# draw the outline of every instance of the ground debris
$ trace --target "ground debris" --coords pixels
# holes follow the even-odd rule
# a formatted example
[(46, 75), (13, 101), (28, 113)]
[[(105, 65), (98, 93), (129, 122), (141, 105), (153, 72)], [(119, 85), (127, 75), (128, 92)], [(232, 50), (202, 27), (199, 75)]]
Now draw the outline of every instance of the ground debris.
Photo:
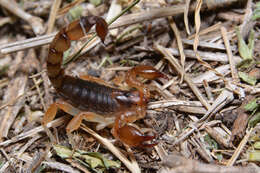
[[(259, 15), (260, 3), (255, 0), (209, 1), (142, 0), (109, 0), (105, 1), (95, 0), (88, 1), (80, 0), (67, 1), (55, 0), (28, 0), (22, 3), (7, 3), (7, 0), (1, 0), (0, 20), (0, 172), (89, 172), (93, 171), (100, 172), (154, 172), (168, 173), (237, 172), (260, 172), (259, 145), (260, 101), (260, 28)], [(65, 131), (68, 121), (73, 117), (62, 111), (58, 111), (56, 120), (46, 124), (52, 137), (51, 143), (41, 122), (43, 116), (50, 105), (61, 98), (50, 83), (46, 68), (46, 56), (48, 56), (48, 47), (43, 45), (49, 44), (59, 30), (81, 16), (96, 15), (110, 21), (133, 2), (139, 2), (108, 27), (109, 33), (103, 42), (93, 36), (94, 28), (83, 38), (78, 41), (71, 41), (71, 47), (63, 55), (65, 73), (74, 76), (83, 76), (90, 75), (103, 79), (108, 86), (119, 87), (126, 90), (135, 90), (126, 86), (125, 75), (134, 65), (150, 65), (162, 72), (166, 78), (143, 81), (152, 94), (146, 111), (146, 116), (134, 123), (143, 131), (148, 134), (156, 133), (157, 146), (150, 148), (130, 148), (115, 140), (109, 127), (95, 132), (96, 123), (84, 122), (80, 129), (69, 135)], [(94, 38), (77, 57), (72, 58), (92, 36)], [(107, 28), (98, 26), (97, 30), (104, 29), (103, 36)], [(107, 123), (111, 125), (115, 118), (111, 118)]]

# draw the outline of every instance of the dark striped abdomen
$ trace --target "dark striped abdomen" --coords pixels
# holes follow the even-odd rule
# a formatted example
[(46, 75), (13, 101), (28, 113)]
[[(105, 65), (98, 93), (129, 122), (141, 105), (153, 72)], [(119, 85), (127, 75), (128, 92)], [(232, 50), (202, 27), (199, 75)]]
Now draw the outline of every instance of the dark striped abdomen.
[(69, 100), (73, 103), (73, 105), (83, 110), (84, 111), (89, 111), (98, 113), (102, 114), (106, 114), (114, 112), (119, 109), (119, 105), (115, 99), (111, 97), (112, 92), (117, 90), (118, 89), (111, 88), (97, 83), (76, 78), (69, 76), (65, 76), (60, 89), (59, 93), (65, 98)]

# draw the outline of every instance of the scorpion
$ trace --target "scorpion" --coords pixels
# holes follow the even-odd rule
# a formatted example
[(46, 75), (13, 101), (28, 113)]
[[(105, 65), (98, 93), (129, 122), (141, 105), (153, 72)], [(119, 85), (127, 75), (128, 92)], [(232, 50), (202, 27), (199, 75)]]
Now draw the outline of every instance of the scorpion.
[(150, 95), (148, 87), (143, 85), (137, 78), (139, 76), (151, 80), (161, 77), (166, 78), (166, 76), (151, 66), (141, 65), (135, 67), (127, 72), (125, 79), (128, 86), (136, 89), (130, 91), (124, 90), (111, 86), (100, 78), (87, 75), (77, 77), (73, 77), (65, 74), (62, 64), (63, 58), (63, 52), (70, 48), (71, 41), (76, 41), (83, 37), (95, 25), (97, 36), (104, 42), (106, 36), (108, 31), (108, 25), (104, 19), (100, 17), (91, 15), (82, 17), (63, 28), (56, 34), (53, 40), (50, 44), (47, 60), (47, 74), (52, 84), (56, 91), (65, 101), (61, 101), (55, 102), (49, 106), (42, 120), (42, 124), (46, 127), (47, 123), (51, 121), (55, 118), (56, 114), (59, 109), (69, 114), (74, 115), (73, 117), (66, 127), (66, 132), (70, 133), (79, 128), (83, 120), (97, 123), (96, 129), (99, 130), (108, 126), (112, 126), (111, 132), (115, 138), (130, 147), (151, 147), (157, 144), (150, 142), (156, 137), (155, 133), (148, 135), (144, 134), (140, 129), (130, 124), (137, 120), (145, 117), (146, 113), (147, 105)]

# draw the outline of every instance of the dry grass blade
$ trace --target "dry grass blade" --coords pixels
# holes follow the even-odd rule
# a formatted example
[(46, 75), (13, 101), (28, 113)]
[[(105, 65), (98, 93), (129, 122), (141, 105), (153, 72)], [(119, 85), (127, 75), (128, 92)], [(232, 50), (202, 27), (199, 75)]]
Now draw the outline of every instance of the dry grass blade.
[[(203, 48), (209, 48), (222, 50), (226, 50), (226, 49), (225, 45), (221, 43), (217, 43), (206, 41), (200, 41), (198, 44), (200, 45), (197, 45)], [(192, 45), (194, 44), (194, 40), (182, 39), (182, 41), (183, 43), (188, 45)], [(231, 47), (230, 45), (230, 49), (235, 51), (237, 48), (234, 46)], [(238, 57), (237, 55), (236, 59)]]
[(240, 154), (248, 141), (251, 134), (253, 130), (253, 128), (252, 128), (246, 132), (246, 134), (242, 140), (239, 145), (236, 149), (234, 153), (230, 159), (227, 163), (226, 165), (228, 166), (232, 166), (233, 165)]
[(32, 48), (45, 45), (50, 43), (53, 39), (56, 34), (56, 33), (52, 34), (37, 37), (21, 41), (18, 41), (14, 43), (5, 44), (0, 46), (0, 53), (3, 54), (7, 54)]
[(33, 78), (33, 81), (37, 90), (39, 97), (40, 97), (41, 103), (44, 109), (45, 112), (46, 110), (46, 106), (44, 102), (44, 100), (42, 96), (42, 94), (40, 90), (39, 86), (35, 78)]
[(184, 22), (186, 30), (186, 31), (188, 34), (189, 36), (190, 34), (189, 24), (188, 17), (190, 3), (190, 0), (186, 0), (185, 2), (184, 17)]
[[(197, 52), (203, 60), (207, 61), (224, 62), (228, 62), (228, 56), (226, 54), (218, 52), (215, 53), (203, 51), (197, 51)], [(195, 52), (192, 50), (185, 49), (184, 52), (187, 58), (196, 59), (197, 59), (196, 56)], [(180, 54), (177, 49), (171, 48), (166, 48), (175, 56), (180, 56)], [(238, 56), (234, 56), (234, 59), (236, 63), (240, 62), (241, 60), (242, 59)]]
[(214, 100), (211, 88), (208, 83), (209, 82), (205, 79), (204, 81), (203, 79), (203, 85), (207, 96), (209, 101), (212, 102)]
[(185, 58), (184, 50), (183, 46), (182, 41), (179, 30), (178, 29), (176, 24), (173, 19), (169, 17), (168, 19), (170, 23), (170, 25), (172, 29), (174, 32), (175, 36), (177, 40), (177, 43), (181, 59), (182, 72), (181, 75), (181, 80), (182, 82), (183, 78), (185, 72), (184, 67), (185, 69), (185, 62), (186, 56)]
[(174, 106), (182, 106), (186, 105), (184, 106), (198, 107), (202, 107), (202, 104), (200, 102), (196, 101), (189, 101), (177, 100), (171, 99), (173, 100), (165, 100), (153, 102), (150, 102), (148, 106), (148, 109), (152, 109), (163, 108)]
[(1, 27), (6, 24), (9, 23), (13, 22), (12, 21), (12, 18), (10, 17), (5, 17), (1, 19), (0, 22), (0, 27)]
[[(197, 58), (199, 61), (199, 62), (203, 63), (203, 62), (198, 53), (197, 52), (198, 45), (199, 41), (199, 32), (201, 23), (200, 16), (200, 11), (202, 3), (202, 0), (197, 0), (197, 5), (195, 11), (195, 27), (196, 31), (194, 41), (193, 48)], [(204, 64), (207, 65), (207, 63)]]
[(223, 37), (224, 43), (226, 47), (227, 53), (229, 60), (230, 67), (233, 80), (233, 81), (238, 82), (239, 82), (239, 79), (238, 74), (236, 69), (235, 64), (232, 53), (230, 46), (230, 44), (227, 36), (227, 32), (225, 27), (221, 27), (221, 32)]
[[(112, 0), (111, 5), (110, 5), (106, 19), (106, 21), (111, 21), (115, 16), (116, 18), (116, 15), (120, 14), (121, 10), (122, 12), (122, 6), (116, 1), (118, 0)], [(110, 30), (109, 33), (113, 36), (117, 36), (118, 34), (118, 29), (112, 29), (114, 30)]]
[(7, 163), (3, 164), (0, 170), (0, 172), (3, 172), (4, 173), (9, 166), (9, 162), (5, 162)]
[(62, 0), (54, 0), (54, 3), (52, 5), (51, 10), (48, 21), (48, 25), (47, 34), (51, 33), (53, 30), (54, 25), (57, 13), (61, 4)]
[[(199, 31), (199, 33), (197, 33), (197, 35), (200, 35), (198, 36), (206, 34), (213, 31), (219, 30), (222, 25), (222, 23), (220, 22), (217, 23), (203, 30)], [(196, 34), (193, 34), (194, 35), (189, 36), (188, 38), (189, 40), (195, 38)]]
[(252, 7), (252, 0), (248, 0), (247, 3), (244, 16), (243, 18), (243, 22), (240, 26), (240, 29), (243, 37), (244, 37), (248, 34), (250, 30), (249, 28), (253, 27), (252, 26), (251, 22), (252, 24), (251, 18), (253, 14)]

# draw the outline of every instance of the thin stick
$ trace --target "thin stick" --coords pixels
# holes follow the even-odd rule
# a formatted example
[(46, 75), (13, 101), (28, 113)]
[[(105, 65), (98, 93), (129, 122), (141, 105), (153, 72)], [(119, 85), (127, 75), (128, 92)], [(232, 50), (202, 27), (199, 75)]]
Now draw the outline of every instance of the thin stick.
[(191, 0), (186, 0), (185, 4), (184, 15), (184, 22), (187, 34), (190, 35), (189, 23), (188, 18), (189, 9), (190, 3)]
[(55, 0), (52, 6), (50, 15), (49, 16), (48, 23), (48, 27), (47, 32), (48, 34), (52, 32), (53, 30), (54, 25), (56, 17), (58, 11), (62, 1), (60, 0)]
[[(211, 26), (206, 28), (206, 29), (199, 31), (198, 35), (200, 36), (208, 33), (211, 32), (218, 30), (222, 25), (222, 23), (220, 22), (217, 23)], [(188, 40), (194, 39), (192, 38), (195, 38), (195, 34), (194, 34), (190, 36), (189, 35)]]
[(221, 28), (221, 33), (223, 38), (227, 53), (229, 61), (231, 71), (232, 77), (235, 82), (238, 82), (239, 80), (238, 74), (236, 69), (234, 60), (230, 46), (229, 40), (228, 40), (227, 36), (227, 32), (225, 27), (221, 27), (220, 30)]
[(46, 104), (45, 106), (44, 100), (42, 96), (42, 93), (41, 93), (39, 85), (38, 85), (36, 80), (37, 79), (33, 78), (33, 81), (37, 90), (38, 94), (40, 98), (41, 103), (45, 112), (46, 112)]
[(186, 57), (184, 53), (184, 50), (182, 40), (180, 34), (180, 33), (174, 20), (172, 19), (174, 18), (168, 17), (169, 22), (171, 27), (174, 32), (177, 42), (177, 44), (179, 51), (181, 59), (182, 72), (181, 73), (181, 82), (182, 84), (184, 74), (185, 72), (185, 63)]
[(230, 159), (227, 163), (226, 166), (231, 166), (233, 165), (240, 154), (248, 141), (249, 138), (253, 130), (253, 128), (252, 128), (248, 131), (247, 132), (243, 139), (240, 143), (239, 145)]

